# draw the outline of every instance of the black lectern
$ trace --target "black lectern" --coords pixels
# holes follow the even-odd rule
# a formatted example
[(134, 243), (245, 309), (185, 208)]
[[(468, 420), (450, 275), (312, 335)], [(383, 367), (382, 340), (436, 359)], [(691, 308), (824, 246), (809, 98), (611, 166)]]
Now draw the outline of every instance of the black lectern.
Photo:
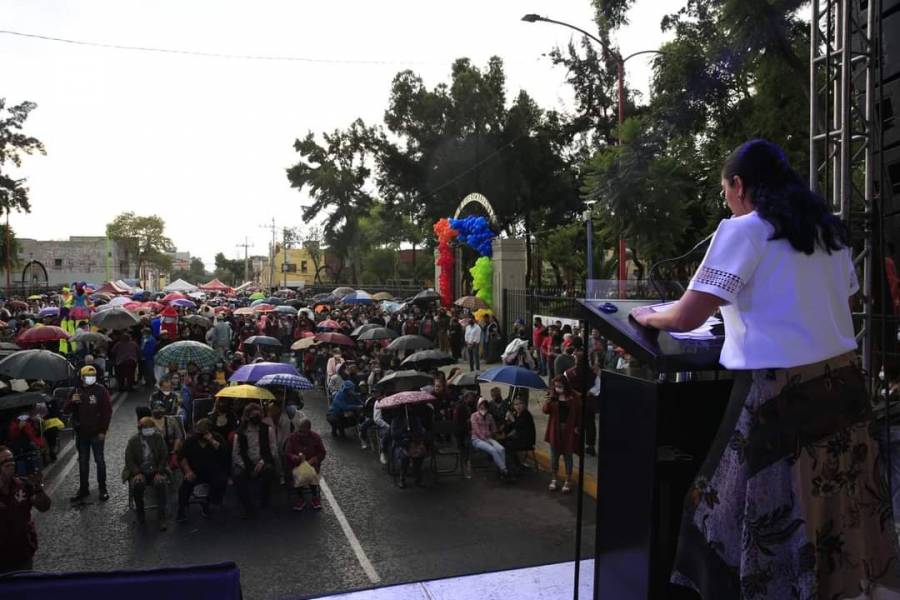
[[(589, 323), (651, 370), (653, 378), (640, 378), (604, 370), (601, 376), (602, 388), (599, 406), (598, 485), (595, 554), (595, 597), (609, 600), (695, 598), (692, 593), (668, 583), (678, 536), (683, 500), (715, 436), (729, 397), (732, 380), (720, 376), (719, 355), (724, 337), (711, 340), (679, 340), (664, 332), (645, 329), (627, 317), (631, 308), (655, 303), (637, 300), (583, 300), (583, 304), (590, 314)], [(618, 311), (610, 313), (608, 304), (614, 305)]]

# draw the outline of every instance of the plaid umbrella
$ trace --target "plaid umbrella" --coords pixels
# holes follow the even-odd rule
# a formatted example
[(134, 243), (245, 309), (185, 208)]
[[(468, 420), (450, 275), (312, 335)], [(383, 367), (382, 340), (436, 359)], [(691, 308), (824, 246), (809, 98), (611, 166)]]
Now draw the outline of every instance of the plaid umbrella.
[(166, 346), (156, 354), (155, 363), (160, 366), (167, 366), (174, 363), (180, 368), (186, 368), (189, 362), (193, 362), (203, 369), (213, 367), (219, 359), (218, 353), (208, 345), (193, 340), (185, 340), (172, 343)]
[(262, 387), (277, 386), (297, 390), (309, 390), (314, 389), (314, 385), (305, 377), (301, 375), (295, 375), (279, 373), (267, 375), (259, 379), (255, 385)]

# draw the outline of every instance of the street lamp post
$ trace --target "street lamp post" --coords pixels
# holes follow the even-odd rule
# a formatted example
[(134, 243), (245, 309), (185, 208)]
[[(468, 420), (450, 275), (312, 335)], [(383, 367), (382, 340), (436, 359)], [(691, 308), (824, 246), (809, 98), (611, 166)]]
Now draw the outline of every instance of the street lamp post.
[[(531, 23), (538, 22), (545, 22), (560, 25), (579, 32), (599, 44), (604, 50), (615, 58), (617, 69), (618, 140), (618, 144), (622, 146), (622, 127), (624, 120), (624, 77), (625, 63), (635, 56), (643, 54), (664, 54), (658, 50), (644, 50), (633, 53), (623, 58), (619, 52), (611, 50), (605, 42), (585, 30), (571, 24), (534, 14), (527, 14), (522, 17), (522, 21)], [(619, 296), (624, 298), (625, 284), (627, 280), (626, 257), (626, 240), (620, 235), (618, 242), (618, 268)]]

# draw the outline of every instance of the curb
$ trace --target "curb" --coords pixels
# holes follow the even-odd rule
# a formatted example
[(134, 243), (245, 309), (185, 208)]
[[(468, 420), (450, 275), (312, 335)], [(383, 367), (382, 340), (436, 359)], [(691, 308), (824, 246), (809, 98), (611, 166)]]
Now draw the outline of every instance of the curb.
[[(586, 472), (584, 476), (583, 489), (586, 494), (596, 501), (597, 498), (597, 482), (595, 477)], [(534, 454), (536, 459), (539, 464), (539, 469), (550, 473), (550, 458), (548, 453), (544, 450), (540, 448), (534, 448)], [(573, 478), (577, 484), (579, 474), (579, 470), (576, 462), (573, 469)], [(577, 457), (573, 455), (573, 461)]]

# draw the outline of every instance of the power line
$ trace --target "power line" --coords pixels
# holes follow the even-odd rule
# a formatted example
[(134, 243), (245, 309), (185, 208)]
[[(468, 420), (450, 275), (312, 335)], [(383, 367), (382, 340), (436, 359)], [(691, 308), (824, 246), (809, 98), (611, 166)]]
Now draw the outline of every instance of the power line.
[(222, 53), (165, 48), (116, 44), (70, 39), (31, 33), (9, 30), (0, 30), (0, 34), (80, 46), (120, 50), (212, 58), (258, 61), (278, 61), (299, 62), (315, 64), (401, 65), (418, 64), (445, 64), (446, 61), (423, 61), (411, 60), (399, 61), (352, 59), (339, 59), (276, 55), (253, 55)]

